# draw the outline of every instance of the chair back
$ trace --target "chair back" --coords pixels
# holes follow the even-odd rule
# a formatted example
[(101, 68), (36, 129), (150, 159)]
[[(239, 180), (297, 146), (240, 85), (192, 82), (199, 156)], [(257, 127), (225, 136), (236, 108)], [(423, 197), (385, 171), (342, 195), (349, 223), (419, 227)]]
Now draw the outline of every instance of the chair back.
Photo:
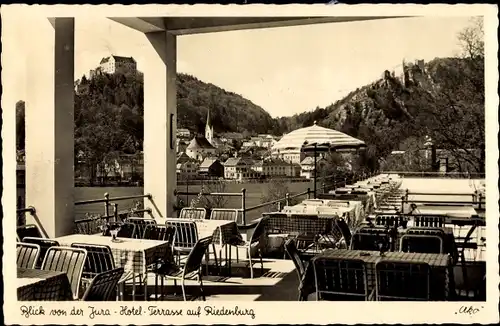
[(118, 268), (112, 269), (98, 274), (94, 277), (89, 286), (82, 297), (82, 301), (114, 301), (113, 298), (117, 299), (116, 298), (116, 288), (118, 283), (124, 272), (123, 266)]
[(314, 270), (316, 290), (317, 300), (328, 300), (363, 301), (368, 299), (367, 278), (366, 269), (363, 260), (353, 259), (327, 258), (314, 258), (312, 262)]
[(205, 208), (198, 208), (184, 207), (186, 208), (182, 208), (180, 214), (179, 213), (179, 218), (184, 219), (205, 219), (207, 214), (207, 212)]
[[(118, 231), (117, 237), (126, 238), (134, 238), (134, 237), (136, 230), (136, 226), (134, 223), (126, 222), (125, 223), (119, 222), (111, 222), (107, 224), (112, 228), (118, 226), (120, 227), (119, 233)], [(110, 230), (108, 227), (104, 232), (103, 236), (111, 236)]]
[(200, 271), (202, 264), (203, 258), (208, 249), (208, 248), (212, 241), (212, 236), (198, 240), (189, 254), (186, 261), (183, 274), (186, 275), (195, 271)]
[(387, 233), (372, 233), (356, 232), (352, 237), (350, 245), (350, 250), (358, 250), (379, 251), (379, 243), (384, 242), (387, 236)]
[(65, 272), (71, 285), (73, 296), (75, 300), (79, 298), (79, 292), (82, 275), (87, 256), (87, 252), (85, 249), (66, 247), (52, 247), (47, 250), (45, 258), (42, 264), (42, 270), (45, 270), (61, 272)]
[(400, 242), (400, 251), (404, 252), (425, 253), (443, 253), (443, 237), (436, 235), (430, 235), (410, 234), (406, 234), (401, 237)]
[(28, 224), (21, 226), (17, 227), (17, 234), (19, 239), (22, 240), (26, 237), (39, 238), (44, 238), (39, 229), (36, 225), (32, 224)]
[(198, 241), (198, 232), (197, 227), (195, 222), (187, 221), (181, 221), (167, 220), (167, 226), (174, 228), (175, 232), (173, 247), (178, 250), (187, 249), (192, 249)]
[(347, 248), (349, 248), (351, 243), (352, 235), (348, 225), (347, 225), (346, 221), (342, 218), (337, 218), (334, 223), (337, 229), (339, 230), (343, 237), (345, 241)]
[(70, 246), (73, 248), (78, 248), (87, 250), (87, 255), (82, 275), (83, 278), (90, 279), (101, 273), (106, 272), (115, 268), (115, 264), (112, 252), (110, 247), (105, 245), (101, 245), (78, 243), (74, 243)]
[(130, 217), (125, 221), (134, 224), (135, 226), (134, 238), (138, 238), (139, 239), (143, 237), (144, 231), (147, 225), (151, 225), (157, 223), (155, 219), (151, 218), (134, 217)]
[(165, 224), (149, 224), (151, 225), (146, 225), (143, 237), (143, 239), (151, 240), (166, 241), (172, 244), (174, 243), (175, 231), (176, 231), (173, 226), (169, 226)]
[(17, 268), (35, 269), (36, 265), (39, 260), (41, 249), (38, 244), (26, 243), (22, 243), (18, 242), (16, 247), (17, 251)]
[(412, 227), (407, 229), (406, 233), (409, 234), (431, 235), (435, 235), (440, 236), (444, 238), (445, 237), (445, 233), (443, 229), (442, 228), (434, 227)]
[(444, 227), (445, 223), (445, 216), (437, 215), (427, 215), (429, 216), (421, 215), (415, 215), (414, 218), (414, 225), (417, 227)]
[(221, 220), (237, 222), (238, 216), (238, 210), (236, 209), (229, 209), (215, 208), (211, 210), (210, 220)]
[(288, 239), (285, 243), (284, 248), (285, 246), (285, 251), (290, 258), (293, 262), (295, 266), (299, 280), (300, 283), (305, 272), (305, 269), (304, 264), (300, 256), (299, 251), (297, 247), (294, 239)]
[(376, 293), (377, 301), (406, 301), (410, 300), (421, 301), (428, 301), (430, 296), (430, 268), (428, 264), (423, 262), (406, 262), (383, 260), (375, 264), (376, 274)]
[(266, 233), (266, 224), (269, 217), (265, 216), (263, 216), (257, 224), (252, 233), (250, 237), (249, 244), (253, 244), (257, 242), (261, 242)]
[(57, 241), (49, 239), (34, 237), (26, 237), (22, 239), (22, 243), (26, 243), (37, 244), (40, 248), (40, 254), (37, 261), (35, 265), (35, 268), (41, 268), (44, 259), (46, 255), (47, 250), (52, 247), (55, 246), (59, 246), (59, 244)]
[(404, 224), (404, 217), (400, 215), (377, 215), (375, 221), (376, 225), (393, 227), (391, 226), (400, 226)]

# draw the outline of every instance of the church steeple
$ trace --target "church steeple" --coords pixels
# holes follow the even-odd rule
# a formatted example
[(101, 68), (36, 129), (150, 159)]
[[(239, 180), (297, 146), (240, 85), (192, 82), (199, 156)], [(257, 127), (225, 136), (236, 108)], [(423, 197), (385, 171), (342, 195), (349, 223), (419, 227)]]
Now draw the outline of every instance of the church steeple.
[(205, 132), (205, 137), (210, 143), (210, 144), (214, 145), (213, 142), (214, 133), (213, 128), (210, 117), (210, 110), (209, 108), (207, 115), (206, 125)]

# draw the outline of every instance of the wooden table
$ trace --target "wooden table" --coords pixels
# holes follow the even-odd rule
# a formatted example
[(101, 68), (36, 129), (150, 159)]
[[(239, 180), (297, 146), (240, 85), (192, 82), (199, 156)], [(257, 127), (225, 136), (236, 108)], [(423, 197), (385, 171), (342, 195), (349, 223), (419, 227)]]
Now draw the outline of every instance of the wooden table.
[(322, 253), (315, 256), (307, 266), (299, 288), (299, 292), (302, 300), (307, 300), (307, 296), (315, 292), (315, 277), (313, 267), (314, 259), (322, 258), (343, 259), (361, 259), (365, 264), (367, 272), (367, 286), (370, 293), (375, 287), (375, 282), (376, 274), (375, 267), (376, 263), (383, 260), (387, 260), (405, 262), (423, 262), (428, 263), (431, 269), (431, 278), (430, 285), (432, 301), (444, 301), (449, 297), (449, 293), (452, 291), (453, 277), (449, 255), (443, 254), (403, 253), (404, 252), (386, 252), (384, 258), (380, 256), (379, 252), (341, 249), (327, 249)]
[[(122, 238), (118, 238), (120, 242), (113, 242), (112, 237), (99, 235), (94, 235), (75, 234), (61, 237), (55, 239), (63, 246), (70, 246), (74, 243), (92, 244), (110, 246), (116, 267), (123, 267), (126, 272), (131, 272), (133, 285), (132, 296), (135, 300), (136, 284), (135, 280), (137, 276), (146, 275), (147, 266), (153, 263), (158, 257), (165, 257), (170, 247), (169, 243), (165, 241), (138, 239)], [(144, 298), (147, 299), (147, 278), (145, 278), (144, 287)]]
[(62, 272), (46, 271), (44, 270), (17, 268), (17, 293), (18, 301), (69, 301), (73, 300), (72, 290), (66, 273)]

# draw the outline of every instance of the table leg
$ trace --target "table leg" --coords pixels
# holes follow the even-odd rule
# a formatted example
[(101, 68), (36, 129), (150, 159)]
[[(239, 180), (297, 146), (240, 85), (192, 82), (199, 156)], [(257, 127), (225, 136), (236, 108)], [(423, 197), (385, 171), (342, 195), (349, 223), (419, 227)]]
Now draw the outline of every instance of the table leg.
[(148, 285), (147, 280), (147, 274), (146, 272), (146, 276), (144, 280), (144, 300), (147, 301), (148, 299), (148, 294), (147, 287), (148, 289), (147, 283)]
[(135, 272), (133, 272), (132, 277), (132, 300), (135, 301), (136, 285), (136, 276), (137, 276)]

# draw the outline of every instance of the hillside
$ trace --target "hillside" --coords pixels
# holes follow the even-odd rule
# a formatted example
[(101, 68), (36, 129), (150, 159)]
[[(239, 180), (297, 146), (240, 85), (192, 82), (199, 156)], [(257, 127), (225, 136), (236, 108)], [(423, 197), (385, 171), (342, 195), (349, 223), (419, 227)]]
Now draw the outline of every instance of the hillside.
[[(186, 128), (193, 132), (204, 132), (207, 114), (209, 108), (215, 132), (267, 133), (272, 131), (274, 121), (265, 110), (239, 95), (225, 90), (212, 84), (203, 82), (192, 76), (185, 74), (178, 74), (177, 87), (178, 128)], [(94, 102), (104, 100), (107, 105), (121, 108), (121, 110), (131, 110), (142, 115), (143, 109), (143, 75), (126, 75), (116, 74), (114, 75), (98, 75), (91, 79), (83, 78), (77, 82), (77, 97), (81, 100), (89, 99)], [(77, 110), (79, 101), (76, 102)]]
[(470, 149), (484, 149), (484, 63), (480, 60), (449, 58), (433, 59), (426, 64), (406, 64), (402, 76), (395, 76), (393, 72), (385, 71), (382, 78), (369, 85), (359, 88), (340, 100), (329, 106), (289, 117), (277, 118), (277, 124), (280, 131), (285, 133), (295, 129), (310, 125), (315, 121), (325, 127), (336, 129), (363, 140), (368, 146), (366, 164), (375, 169), (378, 165), (378, 161), (394, 150), (405, 150), (410, 139), (418, 141), (423, 149), (423, 136), (430, 136), (438, 147), (451, 150), (457, 153), (465, 150), (466, 154), (460, 154), (461, 158), (474, 166), (478, 170), (484, 169), (484, 159), (468, 151)]
[(192, 76), (184, 74), (178, 74), (178, 92), (177, 96), (178, 120), (178, 127), (203, 132), (205, 127), (206, 119), (208, 110), (210, 109), (211, 119), (215, 132), (239, 132), (252, 134), (255, 133), (269, 133), (273, 132), (274, 121), (269, 114), (265, 110), (239, 95), (225, 90), (212, 84), (203, 82)]

